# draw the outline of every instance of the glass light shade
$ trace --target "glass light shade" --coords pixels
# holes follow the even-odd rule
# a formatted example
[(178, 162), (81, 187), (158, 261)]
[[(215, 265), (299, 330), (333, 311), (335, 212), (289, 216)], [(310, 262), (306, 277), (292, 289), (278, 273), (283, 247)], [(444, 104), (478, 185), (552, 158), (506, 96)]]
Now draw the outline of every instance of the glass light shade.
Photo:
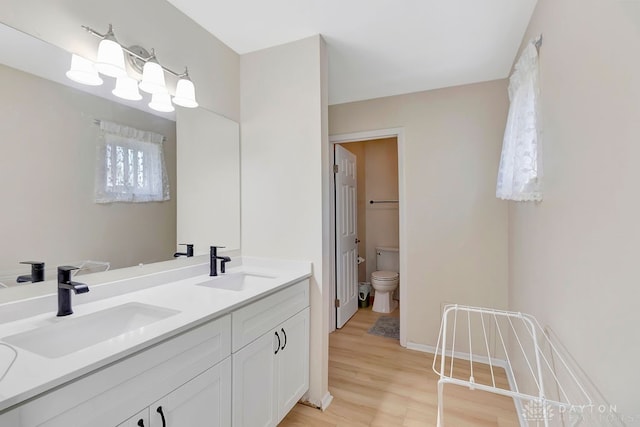
[(138, 81), (128, 76), (123, 76), (118, 78), (117, 77), (115, 89), (111, 92), (118, 97), (124, 99), (136, 101), (143, 99), (138, 89)]
[(160, 93), (154, 93), (152, 96), (151, 102), (148, 104), (151, 109), (161, 112), (173, 112), (175, 109), (172, 104), (170, 95), (166, 92), (162, 92)]
[(143, 78), (139, 85), (140, 90), (151, 94), (168, 93), (165, 83), (164, 71), (160, 65), (153, 58), (146, 62), (143, 68)]
[(195, 97), (195, 88), (193, 83), (188, 77), (179, 79), (177, 84), (175, 97), (173, 99), (173, 103), (180, 106), (190, 108), (194, 108), (198, 107)]
[(98, 50), (97, 60), (95, 66), (99, 73), (116, 78), (126, 75), (126, 72), (124, 60), (124, 53), (120, 45), (116, 41), (109, 38), (105, 38), (100, 42)]
[(66, 75), (69, 79), (82, 84), (93, 86), (98, 86), (103, 84), (103, 80), (99, 76), (94, 66), (93, 62), (75, 54), (72, 54), (71, 64), (70, 68), (66, 73)]

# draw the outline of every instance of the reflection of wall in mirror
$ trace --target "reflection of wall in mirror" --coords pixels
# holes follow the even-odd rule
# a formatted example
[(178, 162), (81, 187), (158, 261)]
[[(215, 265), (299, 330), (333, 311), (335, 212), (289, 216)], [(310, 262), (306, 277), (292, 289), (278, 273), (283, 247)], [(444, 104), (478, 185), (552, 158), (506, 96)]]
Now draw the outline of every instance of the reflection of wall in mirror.
[[(176, 206), (175, 201), (176, 176), (175, 165), (175, 123), (35, 76), (0, 65), (0, 80), (6, 83), (0, 108), (0, 131), (1, 139), (0, 172), (2, 207), (0, 218), (3, 232), (0, 247), (0, 270), (15, 270), (19, 261), (35, 259), (47, 262), (47, 279), (56, 264), (88, 259), (110, 262), (113, 268), (170, 259), (175, 247)], [(96, 154), (95, 146), (100, 132), (93, 119), (103, 119), (166, 135), (165, 152), (166, 162), (173, 198), (168, 202), (135, 204), (123, 203), (100, 205), (93, 203), (94, 177)]]
[(239, 189), (240, 169), (239, 124), (202, 108), (197, 109), (178, 109), (177, 114), (177, 132), (179, 143), (177, 149), (178, 198), (177, 205), (177, 235), (178, 243), (191, 243), (195, 245), (195, 255), (208, 253), (210, 244), (224, 246), (226, 250), (236, 250), (240, 248), (240, 193)]

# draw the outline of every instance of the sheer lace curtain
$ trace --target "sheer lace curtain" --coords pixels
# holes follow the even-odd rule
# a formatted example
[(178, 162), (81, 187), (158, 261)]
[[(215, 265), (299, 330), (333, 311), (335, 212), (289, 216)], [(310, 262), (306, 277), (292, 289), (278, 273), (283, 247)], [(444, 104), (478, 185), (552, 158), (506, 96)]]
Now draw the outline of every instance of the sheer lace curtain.
[(542, 201), (542, 172), (540, 136), (540, 126), (538, 110), (539, 93), (538, 64), (538, 52), (534, 42), (530, 42), (522, 53), (517, 62), (509, 83), (509, 93), (510, 105), (504, 137), (496, 190), (496, 196), (501, 199), (519, 201)]
[(101, 135), (98, 142), (95, 190), (95, 203), (165, 201), (170, 199), (169, 185), (165, 166), (163, 144), (164, 137), (159, 134), (109, 122), (104, 120), (100, 122)]

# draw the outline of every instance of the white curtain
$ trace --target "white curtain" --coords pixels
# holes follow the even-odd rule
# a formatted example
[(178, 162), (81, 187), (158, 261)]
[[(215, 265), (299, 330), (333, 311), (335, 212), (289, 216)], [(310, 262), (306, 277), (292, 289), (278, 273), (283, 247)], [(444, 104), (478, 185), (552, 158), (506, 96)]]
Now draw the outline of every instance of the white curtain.
[(164, 159), (163, 144), (164, 137), (159, 134), (104, 121), (100, 121), (101, 135), (98, 142), (95, 190), (95, 203), (165, 201), (170, 199), (169, 186)]
[(540, 125), (538, 111), (539, 90), (538, 69), (538, 53), (534, 42), (530, 42), (525, 48), (517, 62), (509, 83), (509, 93), (510, 105), (503, 143), (496, 190), (496, 196), (501, 199), (519, 201), (542, 201), (542, 172), (540, 134)]

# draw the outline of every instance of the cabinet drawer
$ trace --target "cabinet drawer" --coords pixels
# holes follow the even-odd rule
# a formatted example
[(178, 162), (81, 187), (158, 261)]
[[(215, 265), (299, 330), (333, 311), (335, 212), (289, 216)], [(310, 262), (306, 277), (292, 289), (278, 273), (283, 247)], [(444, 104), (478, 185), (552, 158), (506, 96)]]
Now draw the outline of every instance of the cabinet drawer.
[(300, 311), (309, 306), (309, 280), (306, 279), (274, 294), (232, 312), (232, 352), (235, 352), (275, 327)]

